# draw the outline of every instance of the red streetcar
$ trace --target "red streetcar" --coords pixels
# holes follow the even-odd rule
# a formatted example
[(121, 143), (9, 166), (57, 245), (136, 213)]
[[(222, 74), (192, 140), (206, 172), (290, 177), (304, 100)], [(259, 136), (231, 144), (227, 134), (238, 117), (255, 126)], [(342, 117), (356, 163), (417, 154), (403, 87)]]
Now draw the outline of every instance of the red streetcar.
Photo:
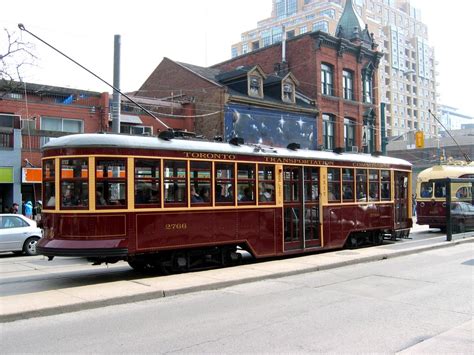
[(187, 270), (202, 264), (227, 265), (239, 260), (238, 248), (244, 249), (257, 258), (300, 254), (369, 242), (380, 244), (385, 236), (399, 237), (408, 236), (411, 225), (411, 163), (399, 159), (361, 154), (300, 150), (295, 144), (286, 149), (244, 144), (237, 139), (224, 143), (182, 139), (130, 136), (107, 134), (81, 134), (56, 138), (43, 147), (43, 212), (45, 236), (38, 244), (38, 252), (47, 256), (83, 256), (97, 263), (125, 260), (135, 269), (143, 270), (161, 267), (172, 270)]
[[(417, 220), (417, 224), (422, 225), (429, 225), (430, 228), (439, 228), (443, 231), (446, 231), (446, 182), (442, 180), (449, 178), (474, 178), (474, 163), (454, 162), (443, 165), (437, 165), (426, 169), (418, 173), (416, 190), (417, 196), (417, 204), (416, 208)], [(451, 199), (454, 208), (461, 203), (472, 204), (472, 183), (452, 183), (451, 190)]]

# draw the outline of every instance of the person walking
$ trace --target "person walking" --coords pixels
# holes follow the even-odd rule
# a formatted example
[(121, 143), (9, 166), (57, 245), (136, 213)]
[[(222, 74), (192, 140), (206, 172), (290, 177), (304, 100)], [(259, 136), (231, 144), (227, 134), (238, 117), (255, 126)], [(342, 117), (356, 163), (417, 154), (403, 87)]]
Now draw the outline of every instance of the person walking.
[(17, 203), (13, 203), (12, 207), (10, 208), (9, 213), (16, 214), (18, 213), (19, 209), (19, 204)]
[(33, 205), (31, 201), (27, 201), (24, 208), (25, 208), (24, 212), (26, 217), (32, 219), (33, 219)]

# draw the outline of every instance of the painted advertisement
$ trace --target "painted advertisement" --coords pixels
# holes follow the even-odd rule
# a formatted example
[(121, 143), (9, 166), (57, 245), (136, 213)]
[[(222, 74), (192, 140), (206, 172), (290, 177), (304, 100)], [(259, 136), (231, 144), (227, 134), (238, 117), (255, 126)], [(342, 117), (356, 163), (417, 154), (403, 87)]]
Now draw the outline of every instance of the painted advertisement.
[(233, 137), (242, 137), (246, 143), (262, 144), (277, 147), (286, 147), (291, 143), (299, 143), (302, 149), (316, 149), (317, 145), (317, 134), (316, 117), (309, 115), (257, 108), (253, 108), (241, 105), (227, 105), (225, 113), (225, 140), (228, 141)]

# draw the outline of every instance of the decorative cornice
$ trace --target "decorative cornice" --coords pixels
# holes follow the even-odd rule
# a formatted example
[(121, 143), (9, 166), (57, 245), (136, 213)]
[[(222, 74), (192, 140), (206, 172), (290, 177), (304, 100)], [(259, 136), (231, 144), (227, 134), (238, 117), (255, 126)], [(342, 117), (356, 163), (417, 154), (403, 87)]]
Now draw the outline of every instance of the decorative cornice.
[(376, 60), (378, 65), (378, 62), (383, 55), (379, 52), (375, 50), (370, 49), (360, 44), (356, 44), (346, 39), (342, 38), (338, 38), (321, 31), (317, 31), (309, 35), (314, 39), (315, 49), (319, 49), (323, 46), (334, 49), (339, 55), (341, 55), (346, 52), (351, 54), (355, 56), (360, 63), (365, 58), (373, 62)]

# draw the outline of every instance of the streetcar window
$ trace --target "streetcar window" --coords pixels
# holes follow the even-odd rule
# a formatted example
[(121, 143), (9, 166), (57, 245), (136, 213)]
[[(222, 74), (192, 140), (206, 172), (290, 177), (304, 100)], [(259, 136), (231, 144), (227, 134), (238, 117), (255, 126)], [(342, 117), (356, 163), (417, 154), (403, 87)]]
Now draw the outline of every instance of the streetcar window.
[(187, 202), (187, 195), (186, 188), (187, 184), (186, 163), (185, 161), (164, 161), (164, 198), (165, 206), (171, 207), (178, 206), (186, 206)]
[(304, 178), (305, 188), (305, 202), (314, 202), (318, 201), (319, 197), (319, 176), (317, 168), (305, 168), (305, 174)]
[(379, 171), (377, 170), (369, 170), (369, 200), (372, 201), (378, 201), (380, 196), (379, 189), (380, 191)]
[(190, 193), (191, 206), (201, 206), (204, 204), (209, 206), (212, 202), (211, 185), (212, 179), (212, 166), (211, 162), (192, 161), (190, 164), (190, 172), (191, 194)]
[(135, 207), (160, 207), (160, 160), (155, 160), (135, 159)]
[(300, 193), (299, 189), (301, 176), (300, 175), (301, 168), (295, 167), (286, 167), (283, 172), (284, 186), (284, 202), (295, 202), (300, 200)]
[(234, 163), (216, 163), (215, 168), (215, 184), (216, 182), (215, 191), (215, 198), (216, 204), (233, 204), (234, 202), (235, 191), (234, 188)]
[(238, 164), (237, 179), (237, 184), (238, 196), (239, 204), (246, 204), (255, 203), (255, 164)]
[(88, 198), (89, 194), (88, 185), (89, 187), (88, 178), (88, 159), (80, 158), (82, 159), (61, 159), (60, 170), (61, 183), (60, 184), (61, 208), (88, 208)]
[(443, 182), (435, 182), (435, 197), (438, 198), (445, 198), (446, 196), (446, 184)]
[(381, 199), (384, 200), (390, 200), (391, 198), (391, 185), (390, 183), (391, 179), (390, 175), (390, 171), (386, 170), (382, 170), (381, 173)]
[(356, 172), (356, 190), (357, 200), (360, 201), (367, 201), (367, 170), (363, 169), (357, 169)]
[(55, 205), (55, 159), (45, 160), (43, 164), (43, 193), (44, 209), (54, 209)]
[(126, 206), (126, 198), (127, 194), (126, 183), (126, 161), (122, 159), (96, 159), (96, 208), (122, 208)]
[(274, 166), (264, 165), (259, 165), (259, 203), (268, 204), (275, 204), (275, 185)]
[(337, 168), (328, 168), (328, 201), (331, 202), (340, 202), (341, 198), (340, 194), (341, 188), (341, 179), (340, 173), (341, 175), (341, 169)]
[(433, 188), (433, 184), (429, 182), (422, 182), (420, 188), (420, 196), (423, 198), (431, 198), (432, 196)]
[(342, 170), (342, 184), (343, 198), (343, 202), (353, 202), (354, 200), (354, 170), (352, 169), (345, 168), (343, 169)]

